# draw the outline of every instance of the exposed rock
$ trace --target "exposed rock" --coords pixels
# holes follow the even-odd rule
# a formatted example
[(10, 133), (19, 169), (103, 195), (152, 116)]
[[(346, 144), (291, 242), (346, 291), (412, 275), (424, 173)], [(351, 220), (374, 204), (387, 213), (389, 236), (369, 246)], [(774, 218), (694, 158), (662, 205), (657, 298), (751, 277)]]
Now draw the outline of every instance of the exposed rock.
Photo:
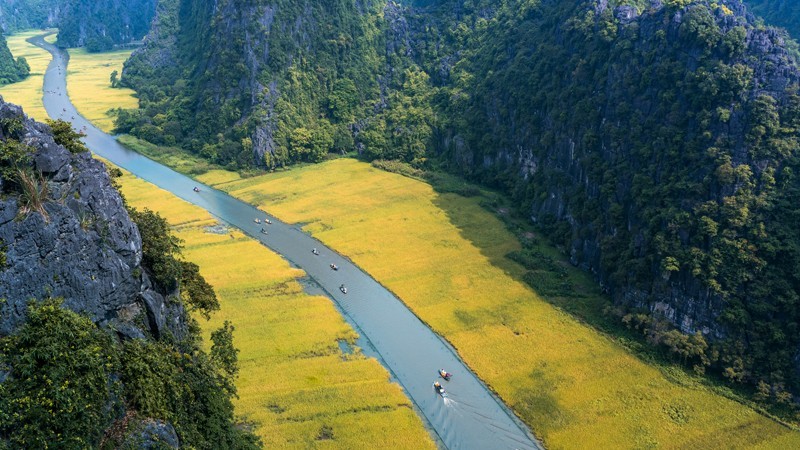
[(174, 427), (170, 424), (160, 420), (148, 419), (141, 424), (141, 428), (135, 431), (129, 435), (125, 442), (124, 448), (154, 449), (175, 448), (180, 448), (180, 442)]
[(20, 107), (0, 102), (0, 120), (13, 119), (20, 120), (25, 128), (19, 133), (21, 141), (33, 148), (32, 169), (41, 173), (47, 181), (49, 194), (44, 205), (47, 217), (37, 212), (20, 215), (18, 198), (12, 191), (0, 199), (0, 238), (6, 247), (7, 267), (0, 271), (0, 298), (6, 299), (0, 308), (0, 335), (7, 335), (25, 320), (27, 301), (49, 297), (63, 297), (65, 307), (87, 315), (97, 323), (114, 329), (128, 337), (160, 336), (167, 331), (180, 338), (186, 334), (183, 309), (178, 302), (169, 302), (155, 290), (141, 266), (142, 256), (141, 238), (135, 225), (130, 219), (119, 194), (112, 186), (104, 164), (94, 159), (87, 153), (74, 155), (54, 141), (47, 126), (25, 118)]

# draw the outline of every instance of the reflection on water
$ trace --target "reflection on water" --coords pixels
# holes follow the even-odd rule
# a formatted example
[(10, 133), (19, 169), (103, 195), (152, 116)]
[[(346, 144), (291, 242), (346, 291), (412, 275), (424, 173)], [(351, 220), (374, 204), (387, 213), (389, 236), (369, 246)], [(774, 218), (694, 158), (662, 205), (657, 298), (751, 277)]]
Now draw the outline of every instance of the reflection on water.
[[(44, 106), (51, 117), (71, 121), (74, 127), (86, 133), (85, 142), (92, 151), (144, 179), (200, 207), (266, 245), (306, 272), (313, 282), (305, 284), (307, 289), (316, 290), (332, 299), (347, 320), (362, 337), (357, 343), (367, 355), (376, 357), (403, 388), (443, 446), (452, 449), (466, 449), (541, 448), (529, 432), (465, 365), (445, 342), (425, 325), (385, 288), (349, 261), (300, 230), (297, 226), (286, 224), (248, 204), (189, 178), (121, 146), (115, 139), (96, 128), (78, 114), (66, 95), (65, 82), (66, 57), (62, 52), (41, 40), (34, 42), (55, 55), (44, 77)], [(449, 396), (444, 398), (431, 390), (431, 377), (437, 377), (440, 366), (456, 374), (452, 381), (444, 382)], [(265, 218), (270, 218), (269, 235), (261, 233)], [(349, 289), (346, 295), (338, 289), (342, 283)], [(340, 270), (330, 270), (330, 264), (335, 264)], [(319, 249), (320, 255), (312, 253), (313, 248)]]

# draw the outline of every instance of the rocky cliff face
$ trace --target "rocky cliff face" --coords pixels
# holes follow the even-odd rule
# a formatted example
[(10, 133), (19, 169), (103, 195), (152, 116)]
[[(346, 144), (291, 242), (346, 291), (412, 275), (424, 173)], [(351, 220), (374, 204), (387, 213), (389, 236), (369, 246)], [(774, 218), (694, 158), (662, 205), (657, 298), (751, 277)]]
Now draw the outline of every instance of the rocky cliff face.
[(10, 33), (21, 30), (32, 28), (42, 28), (55, 26), (61, 9), (60, 2), (56, 0), (2, 0), (0, 3), (0, 28), (6, 33)]
[(126, 337), (159, 336), (168, 332), (179, 338), (187, 334), (183, 307), (177, 302), (171, 302), (154, 290), (141, 265), (142, 245), (138, 230), (129, 217), (119, 194), (112, 186), (104, 165), (86, 153), (73, 155), (63, 147), (55, 143), (46, 125), (27, 119), (20, 108), (0, 101), (0, 123), (4, 123), (2, 141), (16, 140), (30, 147), (33, 152), (29, 169), (43, 175), (48, 193), (44, 202), (45, 215), (37, 212), (22, 213), (20, 194), (9, 190), (9, 180), (0, 180), (5, 192), (0, 201), (0, 238), (7, 263), (0, 271), (0, 298), (4, 299), (0, 309), (0, 335), (8, 335), (25, 320), (26, 305), (29, 300), (63, 296), (66, 307), (89, 316), (93, 321)]

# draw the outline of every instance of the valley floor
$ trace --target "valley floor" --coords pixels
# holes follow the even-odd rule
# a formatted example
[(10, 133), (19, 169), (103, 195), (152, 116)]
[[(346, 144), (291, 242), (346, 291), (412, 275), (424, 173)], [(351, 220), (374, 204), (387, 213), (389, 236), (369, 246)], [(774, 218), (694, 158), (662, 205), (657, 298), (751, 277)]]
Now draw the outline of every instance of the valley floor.
[(378, 362), (359, 353), (344, 354), (338, 344), (340, 340), (354, 345), (357, 334), (343, 319), (329, 299), (305, 294), (299, 281), (305, 276), (304, 271), (290, 267), (287, 261), (239, 231), (222, 226), (204, 210), (177, 198), (169, 193), (126, 173), (121, 179), (122, 190), (131, 205), (140, 209), (146, 207), (156, 211), (168, 220), (177, 236), (185, 242), (184, 257), (200, 266), (202, 274), (218, 293), (221, 308), (208, 323), (199, 317), (207, 342), (210, 332), (227, 320), (235, 325), (235, 345), (239, 349), (240, 373), (237, 383), (239, 399), (235, 401), (236, 413), (252, 423), (267, 448), (306, 448), (320, 446), (348, 449), (369, 448), (436, 448), (400, 387), (389, 380), (389, 374)]

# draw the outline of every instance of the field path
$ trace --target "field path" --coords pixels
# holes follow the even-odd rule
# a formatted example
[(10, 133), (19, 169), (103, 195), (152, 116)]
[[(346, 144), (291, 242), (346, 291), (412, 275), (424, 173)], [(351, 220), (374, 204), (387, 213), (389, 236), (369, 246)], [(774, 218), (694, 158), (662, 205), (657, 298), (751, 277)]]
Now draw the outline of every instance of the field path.
[[(401, 385), (431, 427), (440, 443), (448, 449), (531, 449), (542, 447), (526, 427), (511, 412), (464, 364), (451, 347), (422, 322), (394, 295), (351, 262), (302, 231), (299, 226), (284, 223), (249, 204), (195, 181), (120, 145), (115, 138), (99, 130), (79, 114), (69, 99), (66, 89), (66, 67), (69, 57), (65, 52), (48, 43), (40, 36), (30, 41), (54, 55), (44, 78), (44, 106), (50, 117), (64, 119), (86, 134), (84, 141), (94, 153), (189, 202), (205, 209), (215, 216), (258, 240), (304, 270), (313, 280), (337, 305), (348, 321), (362, 336), (369, 347), (364, 352), (375, 355)], [(432, 383), (438, 379), (437, 370), (440, 366), (455, 374), (451, 382), (444, 382), (449, 397), (443, 399), (432, 390)], [(272, 225), (254, 223), (256, 218), (262, 221), (269, 217)], [(328, 264), (336, 264), (340, 270), (333, 271)], [(347, 287), (347, 294), (339, 290), (340, 284)], [(312, 248), (317, 248), (320, 254), (312, 254)]]

